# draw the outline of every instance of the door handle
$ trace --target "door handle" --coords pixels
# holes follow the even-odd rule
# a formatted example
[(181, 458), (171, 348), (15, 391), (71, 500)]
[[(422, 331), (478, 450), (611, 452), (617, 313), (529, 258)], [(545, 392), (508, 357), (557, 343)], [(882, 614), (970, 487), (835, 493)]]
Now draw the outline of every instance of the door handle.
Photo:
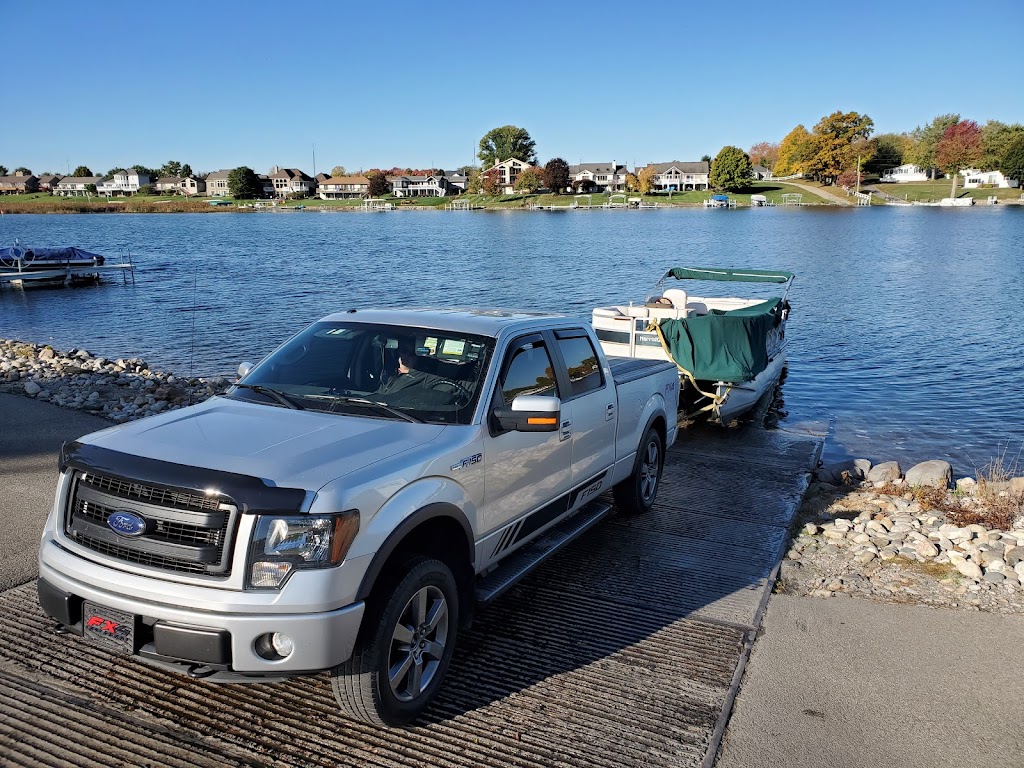
[(560, 442), (570, 439), (572, 435), (571, 423), (570, 419), (562, 422), (561, 427)]
[(606, 405), (605, 420), (608, 421), (614, 419), (615, 415), (615, 404), (614, 403)]

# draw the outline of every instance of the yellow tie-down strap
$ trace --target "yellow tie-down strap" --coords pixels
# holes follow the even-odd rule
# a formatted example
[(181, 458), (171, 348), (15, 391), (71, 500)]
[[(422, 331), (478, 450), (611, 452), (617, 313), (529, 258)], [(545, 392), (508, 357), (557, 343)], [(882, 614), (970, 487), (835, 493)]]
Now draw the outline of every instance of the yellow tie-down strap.
[(701, 390), (691, 372), (679, 364), (674, 358), (663, 334), (660, 324), (655, 318), (651, 320), (645, 330), (649, 332), (655, 331), (664, 350), (669, 359), (675, 363), (679, 371), (683, 374), (698, 393), (712, 401), (706, 406), (699, 409), (695, 413), (711, 410), (720, 405), (726, 400), (732, 388), (731, 383), (721, 396)]

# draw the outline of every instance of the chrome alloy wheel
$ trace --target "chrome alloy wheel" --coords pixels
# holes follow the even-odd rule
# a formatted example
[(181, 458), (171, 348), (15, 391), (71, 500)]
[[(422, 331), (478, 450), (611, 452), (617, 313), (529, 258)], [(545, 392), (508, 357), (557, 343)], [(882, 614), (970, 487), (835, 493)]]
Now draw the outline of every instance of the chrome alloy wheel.
[(405, 606), (392, 635), (388, 665), (388, 676), (391, 690), (400, 701), (407, 702), (413, 701), (429, 686), (435, 675), (445, 651), (445, 645), (448, 639), (449, 619), (448, 604), (441, 590), (434, 586), (425, 586), (416, 592)]
[(660, 449), (658, 440), (652, 439), (647, 442), (640, 468), (639, 487), (640, 495), (645, 503), (651, 503), (656, 493), (660, 471)]

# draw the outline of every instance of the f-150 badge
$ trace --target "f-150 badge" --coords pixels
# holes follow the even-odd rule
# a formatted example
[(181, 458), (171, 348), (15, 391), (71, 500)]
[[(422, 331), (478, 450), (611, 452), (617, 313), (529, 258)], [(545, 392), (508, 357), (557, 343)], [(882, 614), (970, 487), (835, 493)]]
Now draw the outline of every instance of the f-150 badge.
[(451, 471), (456, 471), (481, 462), (482, 460), (482, 456), (481, 452), (465, 458), (451, 466)]

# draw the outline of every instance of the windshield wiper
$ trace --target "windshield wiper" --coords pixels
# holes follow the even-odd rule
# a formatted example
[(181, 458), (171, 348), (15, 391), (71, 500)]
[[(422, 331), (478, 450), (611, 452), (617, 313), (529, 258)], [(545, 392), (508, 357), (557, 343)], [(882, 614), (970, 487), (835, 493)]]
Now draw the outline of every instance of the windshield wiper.
[(382, 402), (346, 396), (328, 396), (334, 401), (339, 403), (360, 405), (367, 406), (372, 406), (409, 422), (414, 423), (425, 423), (423, 420), (388, 405)]
[(305, 410), (301, 405), (280, 391), (260, 385), (254, 384), (237, 383), (233, 386), (240, 388), (246, 388), (258, 393), (266, 395), (270, 397), (286, 407), (297, 410)]

